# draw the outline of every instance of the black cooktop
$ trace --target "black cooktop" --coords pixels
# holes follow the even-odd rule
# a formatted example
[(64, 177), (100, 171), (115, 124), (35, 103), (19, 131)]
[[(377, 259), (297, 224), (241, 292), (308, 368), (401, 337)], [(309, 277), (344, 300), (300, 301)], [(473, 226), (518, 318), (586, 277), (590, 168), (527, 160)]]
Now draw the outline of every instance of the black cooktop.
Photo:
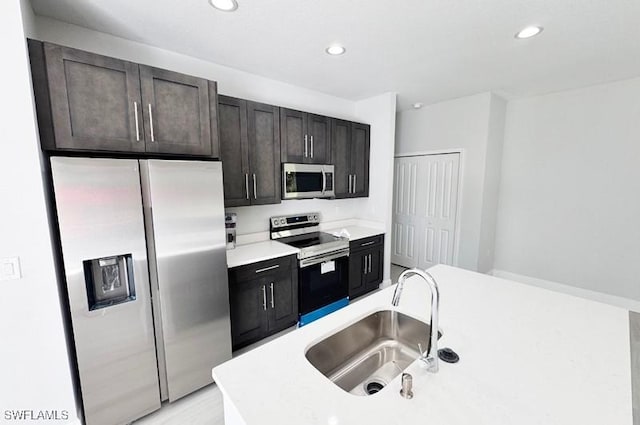
[(305, 234), (287, 237), (278, 239), (278, 242), (281, 242), (287, 244), (296, 248), (304, 248), (308, 247), (332, 242), (339, 241), (341, 238), (335, 236), (327, 233), (321, 232), (313, 232)]

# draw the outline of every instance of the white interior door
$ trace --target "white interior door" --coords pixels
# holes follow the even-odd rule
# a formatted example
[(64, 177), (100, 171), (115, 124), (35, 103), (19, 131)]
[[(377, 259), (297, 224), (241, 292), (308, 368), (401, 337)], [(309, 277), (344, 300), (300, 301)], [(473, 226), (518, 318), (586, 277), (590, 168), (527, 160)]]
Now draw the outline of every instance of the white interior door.
[(393, 226), (392, 239), (392, 262), (407, 267), (417, 267), (425, 269), (437, 264), (452, 264), (455, 245), (455, 228), (456, 224), (459, 169), (459, 153), (395, 158)]

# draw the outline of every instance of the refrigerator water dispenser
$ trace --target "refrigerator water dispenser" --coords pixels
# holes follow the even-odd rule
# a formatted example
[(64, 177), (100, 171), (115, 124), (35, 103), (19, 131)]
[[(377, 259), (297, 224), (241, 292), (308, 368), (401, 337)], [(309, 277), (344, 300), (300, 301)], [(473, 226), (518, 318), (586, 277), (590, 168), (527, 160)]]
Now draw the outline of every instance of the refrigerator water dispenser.
[(133, 266), (131, 253), (122, 255), (101, 258), (88, 260), (83, 261), (88, 302), (89, 310), (94, 310), (126, 302), (135, 300), (135, 286), (133, 276)]

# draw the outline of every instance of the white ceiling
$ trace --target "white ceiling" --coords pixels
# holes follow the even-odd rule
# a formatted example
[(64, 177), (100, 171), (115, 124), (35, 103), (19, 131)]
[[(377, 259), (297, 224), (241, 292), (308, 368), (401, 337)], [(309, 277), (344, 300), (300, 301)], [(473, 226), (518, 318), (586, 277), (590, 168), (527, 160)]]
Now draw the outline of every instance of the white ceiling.
[[(432, 103), (485, 91), (493, 91), (508, 97), (527, 96), (633, 77), (640, 76), (640, 0), (238, 0), (239, 9), (232, 13), (218, 12), (203, 0), (31, 0), (36, 13), (128, 39), (178, 52), (352, 100), (358, 100), (389, 91), (398, 92), (400, 109), (406, 109), (414, 102)], [(527, 40), (515, 40), (514, 33), (530, 24), (542, 25), (546, 29), (540, 36)], [(330, 57), (323, 50), (333, 42), (342, 42), (348, 50), (344, 56)]]

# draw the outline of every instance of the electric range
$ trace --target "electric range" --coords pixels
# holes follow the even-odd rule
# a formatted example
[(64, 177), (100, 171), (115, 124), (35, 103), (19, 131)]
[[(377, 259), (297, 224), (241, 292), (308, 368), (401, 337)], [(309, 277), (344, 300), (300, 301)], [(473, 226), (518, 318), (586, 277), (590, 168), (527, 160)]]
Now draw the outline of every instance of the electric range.
[(299, 325), (303, 326), (348, 304), (348, 271), (349, 239), (319, 231), (320, 219), (320, 213), (308, 213), (295, 215), (271, 217), (270, 222), (271, 239), (281, 242), (299, 249), (298, 257), (298, 271)]

